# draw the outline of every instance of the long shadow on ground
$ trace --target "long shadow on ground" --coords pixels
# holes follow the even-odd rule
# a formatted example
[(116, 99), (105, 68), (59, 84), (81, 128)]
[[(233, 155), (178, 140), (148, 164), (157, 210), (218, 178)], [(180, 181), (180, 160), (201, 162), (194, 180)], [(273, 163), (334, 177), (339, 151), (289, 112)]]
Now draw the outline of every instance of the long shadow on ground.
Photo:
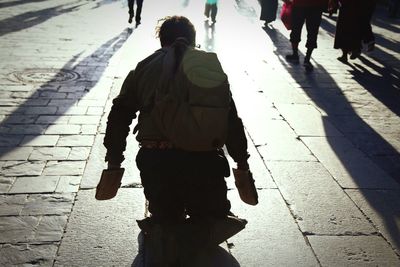
[[(49, 81), (43, 84), (28, 98), (15, 109), (5, 120), (1, 121), (0, 126), (1, 131), (0, 138), (0, 157), (8, 153), (13, 150), (18, 146), (23, 146), (27, 143), (42, 135), (49, 125), (53, 124), (60, 118), (67, 113), (69, 109), (77, 104), (91, 89), (95, 87), (103, 74), (111, 58), (121, 47), (130, 35), (132, 31), (128, 28), (99, 47), (96, 51), (79, 62), (76, 62), (79, 55), (74, 57), (55, 73)], [(72, 71), (78, 74), (77, 79), (66, 83), (60, 82), (59, 78)], [(12, 106), (15, 104), (11, 103), (8, 105)], [(60, 94), (59, 98), (56, 97)]]
[[(331, 76), (324, 66), (317, 64), (313, 73), (308, 73), (303, 70), (303, 66), (291, 68), (287, 67), (287, 70), (301, 87), (302, 90), (308, 95), (315, 105), (325, 112), (324, 123), (329, 122), (333, 124), (358, 148), (362, 151), (368, 151), (370, 143), (379, 145), (381, 151), (385, 151), (384, 155), (400, 162), (400, 156), (396, 149), (389, 143), (364, 120), (353, 107), (350, 102), (343, 93), (340, 87)], [(365, 177), (358, 172), (356, 166), (352, 166), (346, 159), (348, 158), (345, 150), (339, 147), (334, 138), (330, 138), (328, 133), (326, 138), (332, 150), (351, 176), (353, 180), (358, 186), (359, 190), (371, 206), (380, 216), (387, 228), (394, 246), (400, 247), (400, 230), (396, 222), (399, 216), (398, 209), (394, 212), (381, 203), (382, 199), (379, 199), (379, 190), (372, 190), (363, 186), (365, 183)], [(393, 91), (393, 83), (399, 83), (395, 73), (393, 79), (383, 80), (382, 78), (371, 76), (367, 73), (359, 74), (353, 78), (368, 91), (379, 90), (388, 92), (381, 95), (371, 93), (397, 114), (398, 107), (393, 106), (392, 102), (393, 98), (400, 104), (400, 93)], [(389, 173), (400, 183), (400, 165), (394, 166), (389, 166), (381, 162), (367, 153), (376, 164)], [(271, 40), (277, 44), (285, 43), (290, 44), (289, 40), (281, 33), (277, 30), (273, 30), (266, 28), (265, 30)], [(359, 139), (359, 135), (343, 131), (344, 123), (346, 119), (351, 119), (354, 129), (362, 129), (366, 134), (363, 140)], [(288, 47), (277, 46), (275, 52), (279, 57), (283, 66), (288, 66), (287, 63), (280, 55), (284, 55), (288, 51)], [(387, 71), (394, 70), (389, 65), (382, 61), (383, 68)], [(372, 78), (374, 86), (369, 86)], [(369, 64), (366, 59), (361, 59), (367, 64)], [(374, 88), (377, 84), (380, 88)], [(393, 63), (399, 65), (398, 61)], [(303, 58), (304, 54), (299, 56)]]

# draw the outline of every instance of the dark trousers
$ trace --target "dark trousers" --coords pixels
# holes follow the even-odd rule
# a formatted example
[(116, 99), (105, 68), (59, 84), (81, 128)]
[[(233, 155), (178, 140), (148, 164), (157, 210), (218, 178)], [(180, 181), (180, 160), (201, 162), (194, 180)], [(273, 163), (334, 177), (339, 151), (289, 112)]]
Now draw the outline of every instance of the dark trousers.
[(175, 222), (182, 219), (187, 214), (192, 218), (215, 217), (224, 217), (230, 212), (230, 203), (227, 197), (227, 186), (225, 181), (225, 177), (229, 176), (229, 165), (224, 155), (219, 152), (189, 152), (173, 149), (155, 149), (141, 148), (137, 154), (136, 161), (140, 174), (145, 196), (149, 203), (149, 210), (154, 220), (162, 222)]
[(214, 22), (216, 21), (216, 17), (218, 8), (217, 9), (217, 4), (207, 4), (206, 2), (205, 6), (205, 10), (204, 13), (207, 18), (211, 16), (212, 21)]
[(134, 10), (133, 5), (134, 7), (134, 2), (136, 1), (136, 13), (135, 20), (136, 22), (140, 22), (141, 20), (141, 14), (143, 2), (143, 0), (132, 0), (128, 0), (129, 14), (132, 16), (134, 16)]
[(264, 0), (262, 1), (261, 2), (261, 7), (260, 20), (262, 20), (266, 22), (267, 23), (271, 23), (269, 22), (275, 21), (277, 13), (278, 4), (278, 0)]
[(394, 17), (396, 16), (400, 7), (400, 0), (390, 0), (389, 3), (389, 16)]
[(292, 12), (292, 30), (290, 34), (290, 41), (295, 44), (298, 44), (301, 40), (301, 34), (304, 23), (306, 24), (307, 33), (307, 37), (306, 48), (317, 48), (317, 39), (319, 28), (321, 23), (323, 8), (317, 7), (300, 7), (294, 6)]
[(371, 24), (372, 17), (375, 10), (376, 5), (376, 1), (368, 1), (364, 3), (363, 2), (364, 6), (361, 16), (361, 22), (362, 41), (365, 43), (374, 42), (375, 40), (374, 33), (373, 35)]

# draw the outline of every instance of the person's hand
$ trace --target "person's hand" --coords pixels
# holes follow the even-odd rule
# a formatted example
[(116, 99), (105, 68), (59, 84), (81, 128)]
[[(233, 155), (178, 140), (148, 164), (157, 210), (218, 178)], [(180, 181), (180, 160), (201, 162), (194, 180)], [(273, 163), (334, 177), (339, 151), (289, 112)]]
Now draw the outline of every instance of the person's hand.
[(114, 163), (108, 162), (108, 169), (110, 170), (114, 169), (118, 169), (122, 166), (121, 165), (120, 163)]

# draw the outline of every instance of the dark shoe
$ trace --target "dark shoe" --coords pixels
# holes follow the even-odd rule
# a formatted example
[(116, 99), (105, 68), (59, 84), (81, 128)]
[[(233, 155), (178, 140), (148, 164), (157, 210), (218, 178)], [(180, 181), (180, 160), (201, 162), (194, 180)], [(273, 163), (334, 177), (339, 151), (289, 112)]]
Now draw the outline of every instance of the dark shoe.
[(355, 60), (353, 59), (357, 59), (360, 55), (361, 53), (358, 51), (353, 51), (350, 56), (350, 59)]
[(134, 26), (138, 27), (141, 23), (140, 21), (136, 21), (136, 25)]
[(132, 18), (135, 16), (131, 14), (129, 16), (128, 23), (132, 24), (130, 23), (132, 23)]
[(299, 56), (295, 54), (289, 54), (291, 55), (286, 55), (286, 57), (285, 57), (287, 61), (297, 64), (299, 63)]
[(348, 62), (347, 56), (343, 56), (345, 55), (338, 57), (337, 59), (342, 62), (342, 63), (347, 64)]
[(306, 71), (312, 71), (314, 68), (310, 61), (304, 61), (303, 64), (304, 68), (305, 66)]

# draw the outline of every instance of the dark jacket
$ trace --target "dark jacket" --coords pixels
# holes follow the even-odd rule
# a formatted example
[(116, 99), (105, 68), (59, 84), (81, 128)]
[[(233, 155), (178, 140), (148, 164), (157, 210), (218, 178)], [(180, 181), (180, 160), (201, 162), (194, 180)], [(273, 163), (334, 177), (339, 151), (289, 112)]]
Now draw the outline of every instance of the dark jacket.
[[(105, 160), (114, 163), (121, 163), (124, 159), (123, 153), (126, 147), (126, 138), (129, 132), (129, 126), (136, 117), (136, 113), (139, 112), (136, 138), (139, 142), (143, 140), (167, 140), (158, 129), (150, 116), (151, 108), (153, 104), (153, 98), (155, 90), (158, 85), (158, 80), (162, 71), (162, 65), (163, 57), (160, 56), (161, 50), (157, 51), (142, 61), (138, 63), (134, 71), (130, 72), (123, 83), (120, 94), (114, 99), (112, 107), (108, 117), (106, 132), (104, 142), (107, 152)], [(249, 156), (247, 152), (247, 141), (242, 122), (238, 116), (234, 101), (232, 98), (229, 116), (228, 136), (225, 144), (229, 154), (236, 162), (246, 162)]]

